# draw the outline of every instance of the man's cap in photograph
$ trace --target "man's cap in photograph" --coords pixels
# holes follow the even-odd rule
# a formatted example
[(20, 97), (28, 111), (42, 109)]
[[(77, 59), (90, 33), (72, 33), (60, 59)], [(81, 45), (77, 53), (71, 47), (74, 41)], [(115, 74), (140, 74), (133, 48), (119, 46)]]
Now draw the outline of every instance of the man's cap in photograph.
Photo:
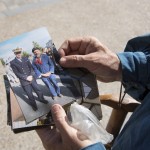
[(16, 47), (18, 48), (11, 50), (15, 53), (23, 51), (22, 50), (22, 48)]

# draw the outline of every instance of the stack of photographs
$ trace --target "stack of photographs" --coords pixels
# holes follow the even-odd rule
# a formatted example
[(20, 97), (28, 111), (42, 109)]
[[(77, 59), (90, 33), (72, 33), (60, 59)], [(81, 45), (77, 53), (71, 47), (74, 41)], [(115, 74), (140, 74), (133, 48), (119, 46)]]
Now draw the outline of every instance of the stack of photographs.
[[(44, 27), (20, 35), (9, 40), (0, 43), (0, 58), (1, 62), (5, 69), (6, 73), (4, 77), (5, 85), (7, 94), (8, 112), (8, 124), (10, 124), (13, 131), (16, 133), (33, 129), (49, 125), (53, 125), (53, 122), (51, 114), (50, 109), (53, 104), (59, 104), (63, 106), (68, 106), (75, 101), (81, 103), (87, 102), (92, 104), (94, 102), (99, 100), (99, 94), (97, 85), (96, 78), (93, 74), (82, 68), (72, 69), (62, 68), (59, 64), (60, 57), (58, 52), (46, 28)], [(101, 108), (99, 107), (100, 115), (101, 113)]]

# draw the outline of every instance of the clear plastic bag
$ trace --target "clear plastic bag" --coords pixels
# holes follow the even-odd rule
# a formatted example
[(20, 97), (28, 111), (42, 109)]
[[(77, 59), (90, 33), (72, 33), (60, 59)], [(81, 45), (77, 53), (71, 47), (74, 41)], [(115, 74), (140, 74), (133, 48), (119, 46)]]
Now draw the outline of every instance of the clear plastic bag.
[(96, 117), (90, 110), (83, 106), (76, 103), (72, 103), (74, 104), (71, 104), (69, 113), (71, 126), (79, 130), (85, 135), (93, 142), (95, 143), (97, 142), (101, 142), (102, 144), (106, 144), (112, 141), (113, 139), (113, 135), (109, 134), (103, 127), (99, 121)]

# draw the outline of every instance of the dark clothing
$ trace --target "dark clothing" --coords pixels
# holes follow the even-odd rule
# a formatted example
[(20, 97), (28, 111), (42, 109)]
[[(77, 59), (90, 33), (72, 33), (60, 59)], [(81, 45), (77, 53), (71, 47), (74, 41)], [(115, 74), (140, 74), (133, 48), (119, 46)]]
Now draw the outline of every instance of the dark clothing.
[(11, 61), (10, 64), (11, 67), (16, 76), (18, 77), (22, 86), (25, 86), (31, 84), (30, 81), (27, 81), (27, 77), (31, 75), (32, 77), (33, 75), (34, 77), (35, 73), (30, 62), (28, 58), (23, 57), (20, 62), (17, 58), (16, 58)]
[[(20, 60), (19, 60), (16, 58), (10, 62), (11, 66), (12, 69), (15, 74), (19, 79), (22, 86), (22, 87), (26, 93), (30, 101), (31, 106), (36, 106), (36, 104), (35, 99), (33, 95), (32, 90), (36, 91), (35, 92), (38, 96), (39, 100), (44, 100), (43, 94), (40, 89), (34, 77), (35, 75), (35, 73), (30, 62), (28, 58), (23, 58)], [(27, 78), (29, 76), (33, 76), (33, 80), (32, 81), (28, 81)]]
[(122, 81), (127, 93), (137, 100), (141, 101), (141, 105), (135, 110), (130, 118), (114, 142), (112, 150), (149, 150), (150, 148), (150, 34), (148, 35), (142, 36), (129, 40), (126, 46), (125, 51), (124, 53), (119, 53), (118, 56), (121, 61), (122, 70), (122, 74), (123, 76)]
[(34, 90), (35, 92), (38, 96), (38, 97), (42, 102), (43, 98), (44, 100), (43, 95), (35, 80), (32, 81), (34, 82), (30, 82), (32, 83), (25, 86), (22, 86), (28, 97), (30, 101), (30, 103), (32, 106), (36, 105), (34, 96), (33, 95), (32, 91)]
[[(58, 63), (60, 59), (59, 55), (57, 51), (58, 50), (52, 51), (53, 50), (49, 51), (45, 54), (47, 54), (47, 56), (49, 56), (53, 63), (55, 67), (54, 68), (54, 72), (59, 73), (57, 74), (62, 73), (63, 73), (63, 69), (61, 67)], [(53, 52), (55, 52), (55, 56), (54, 53)], [(57, 60), (57, 61), (56, 62), (56, 60)]]
[(55, 59), (54, 55), (52, 51), (49, 51), (45, 53), (49, 56), (50, 56), (53, 62), (55, 61)]

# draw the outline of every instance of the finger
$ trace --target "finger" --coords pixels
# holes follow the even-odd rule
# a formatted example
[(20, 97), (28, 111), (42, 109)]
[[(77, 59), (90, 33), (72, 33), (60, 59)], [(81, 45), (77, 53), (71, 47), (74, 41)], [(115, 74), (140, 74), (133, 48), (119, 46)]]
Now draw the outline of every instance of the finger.
[(59, 53), (60, 57), (62, 57), (70, 55), (78, 55), (79, 53), (79, 51), (78, 50), (74, 51), (73, 51), (69, 49), (59, 49)]
[(61, 46), (58, 51), (59, 51), (59, 53), (61, 57), (68, 55), (77, 54), (83, 54), (81, 55), (85, 54), (86, 48), (90, 42), (91, 41), (91, 37), (87, 36), (86, 37), (82, 37), (72, 38), (65, 41)]
[(85, 55), (73, 55), (62, 57), (60, 60), (60, 65), (64, 67), (71, 68), (75, 68), (80, 67), (85, 68), (92, 72), (92, 71), (96, 69), (97, 65), (96, 65), (99, 60), (100, 59), (99, 54), (98, 52), (94, 52), (96, 53), (92, 53)]
[(71, 38), (65, 41), (61, 46), (58, 51), (59, 51), (61, 57), (62, 56), (68, 55), (68, 52), (69, 54), (72, 50), (73, 51), (77, 50), (80, 46), (80, 44), (82, 40), (82, 38), (78, 37), (80, 38)]
[(69, 129), (71, 128), (67, 122), (67, 117), (65, 112), (63, 108), (58, 104), (54, 104), (52, 107), (52, 113), (55, 124), (58, 129), (62, 135), (62, 136), (67, 134)]
[(86, 56), (82, 55), (72, 55), (70, 56), (66, 56), (61, 58), (60, 61), (60, 65), (64, 67), (71, 68), (81, 67), (85, 67), (86, 62), (85, 59)]

